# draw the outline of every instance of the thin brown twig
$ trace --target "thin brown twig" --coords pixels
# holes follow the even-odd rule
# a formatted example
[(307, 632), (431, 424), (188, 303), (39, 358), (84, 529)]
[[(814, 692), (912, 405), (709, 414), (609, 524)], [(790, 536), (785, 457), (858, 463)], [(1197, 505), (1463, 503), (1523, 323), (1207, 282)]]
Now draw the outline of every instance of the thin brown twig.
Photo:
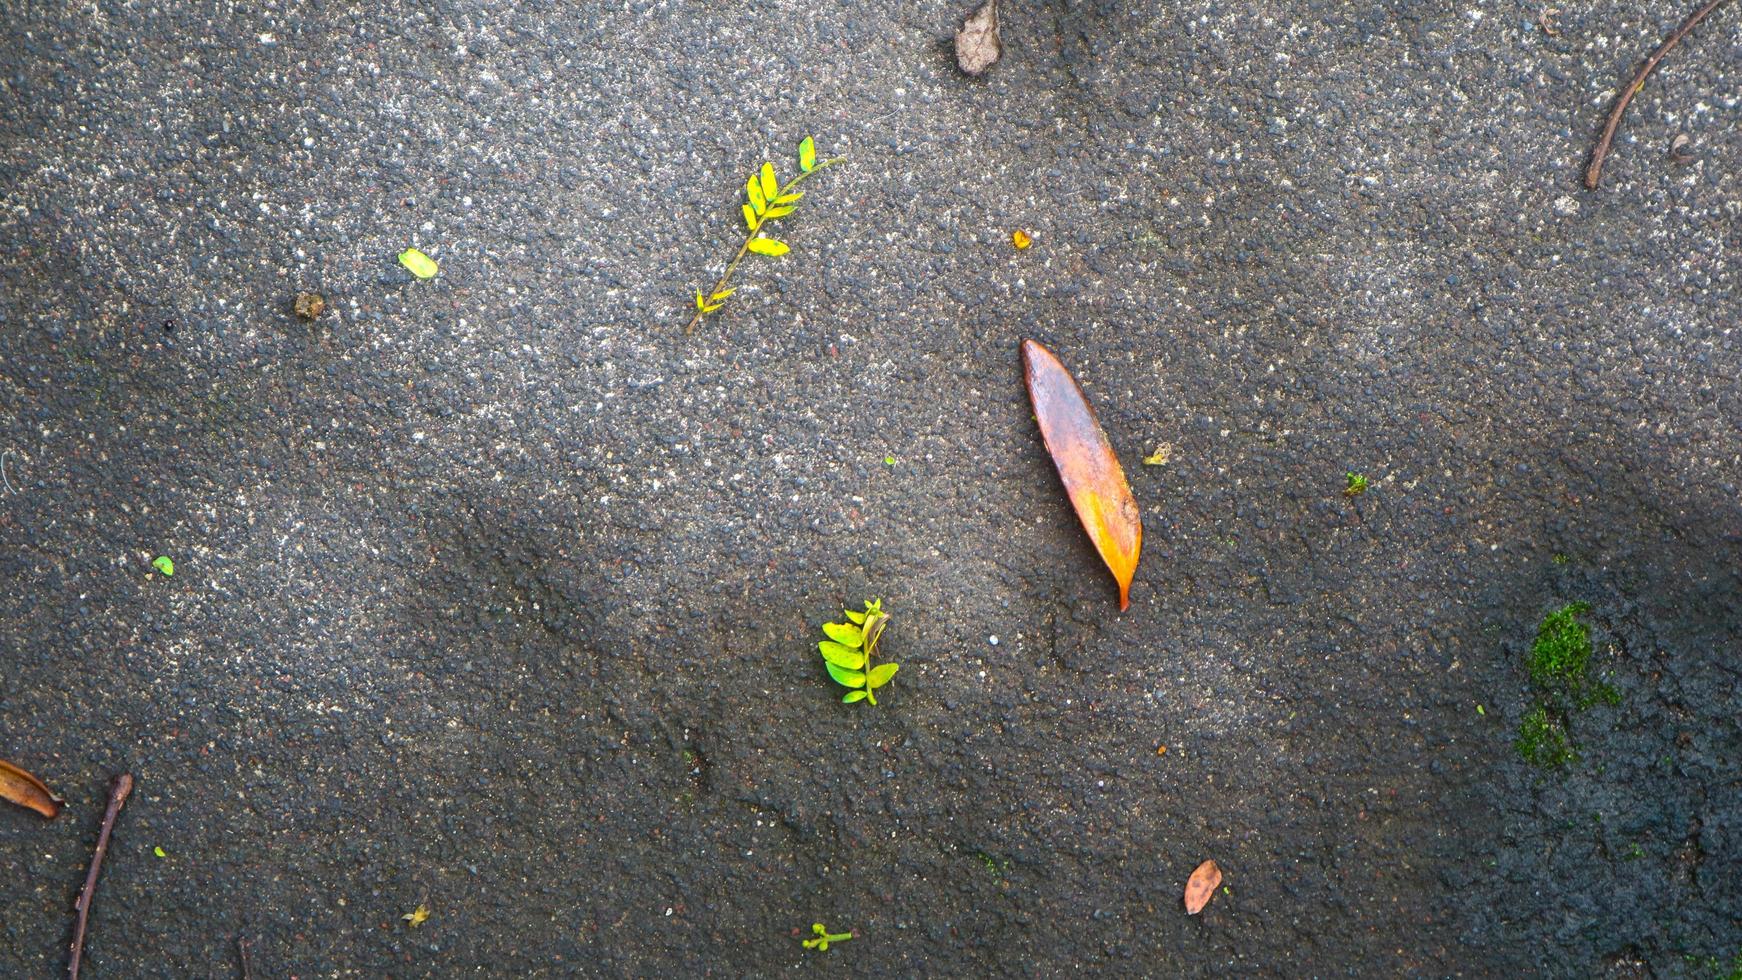
[(251, 969), (248, 948), (248, 943), (245, 937), (239, 934), (237, 940), (240, 957), (241, 972), (242, 980), (251, 980)]
[(99, 836), (85, 882), (76, 906), (77, 918), (69, 966), (69, 977), (73, 980), (78, 979), (90, 908), (101, 865), (106, 853), (117, 816), (133, 789), (133, 776), (124, 773), (116, 777), (111, 789), (107, 807), (102, 822)]
[(1671, 33), (1641, 66), (1627, 86), (1618, 96), (1612, 108), (1605, 128), (1593, 150), (1583, 183), (1589, 189), (1596, 189), (1600, 179), (1602, 167), (1626, 109), (1665, 55), (1671, 50), (1694, 28), (1727, 0), (1708, 0)]

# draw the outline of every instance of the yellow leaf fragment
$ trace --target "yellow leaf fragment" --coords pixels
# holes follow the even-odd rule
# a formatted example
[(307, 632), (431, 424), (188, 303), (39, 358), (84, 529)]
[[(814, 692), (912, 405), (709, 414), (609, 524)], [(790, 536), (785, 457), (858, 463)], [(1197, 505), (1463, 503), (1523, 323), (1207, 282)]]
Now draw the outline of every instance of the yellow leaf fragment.
[(1031, 237), (1024, 230), (1018, 229), (1012, 232), (1011, 238), (1013, 246), (1018, 250), (1023, 250), (1029, 248), (1032, 243)]
[(420, 903), (413, 911), (402, 916), (403, 920), (409, 923), (409, 926), (414, 928), (420, 926), (430, 918), (430, 912), (425, 904)]
[(438, 274), (439, 268), (435, 260), (417, 248), (409, 248), (398, 255), (399, 262), (409, 271), (420, 280), (426, 280), (434, 277)]

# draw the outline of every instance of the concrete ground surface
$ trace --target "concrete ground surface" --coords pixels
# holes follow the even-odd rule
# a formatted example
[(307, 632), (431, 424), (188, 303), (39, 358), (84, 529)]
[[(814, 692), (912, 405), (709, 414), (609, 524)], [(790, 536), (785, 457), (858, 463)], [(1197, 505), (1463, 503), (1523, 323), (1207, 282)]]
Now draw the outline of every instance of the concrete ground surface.
[[(1727, 976), (1742, 953), (1742, 281), (1742, 8), (1724, 7), (1669, 57), (1630, 110), (1599, 192), (1578, 177), (1614, 92), (1685, 8), (1464, 2), (1005, 2), (1003, 60), (978, 81), (957, 71), (947, 41), (968, 7), (938, 3), (19, 2), (0, 9), (0, 732), (0, 752), (68, 797), (60, 819), (0, 811), (0, 974), (57, 975), (110, 778), (136, 774), (92, 914), (87, 976), (236, 977), (244, 940), (254, 976)], [(1042, 339), (1077, 373), (1124, 462), (1144, 516), (1146, 547), (1127, 613), (1071, 512), (1030, 417), (1016, 347)], [(1621, 695), (1570, 720), (1578, 761), (1551, 771), (1521, 762), (1512, 740), (1533, 699), (1523, 658), (1546, 611), (1587, 601), (1597, 669)], [(743, 178), (808, 135), (849, 161), (816, 176), (782, 233), (793, 253), (746, 263), (728, 306), (685, 337), (691, 290), (711, 284), (739, 241)], [(904, 666), (877, 706), (841, 704), (814, 651), (818, 625), (872, 595), (893, 615), (883, 649)], [(1227, 877), (1202, 916), (1179, 907), (1186, 875), (1212, 857)], [(439, 278), (415, 282), (394, 259), (414, 244), (441, 262)], [(814, 921), (855, 936), (822, 954), (800, 947)], [(313, 325), (289, 311), (301, 289), (332, 302)], [(1366, 495), (1343, 497), (1346, 470), (1372, 479)]]

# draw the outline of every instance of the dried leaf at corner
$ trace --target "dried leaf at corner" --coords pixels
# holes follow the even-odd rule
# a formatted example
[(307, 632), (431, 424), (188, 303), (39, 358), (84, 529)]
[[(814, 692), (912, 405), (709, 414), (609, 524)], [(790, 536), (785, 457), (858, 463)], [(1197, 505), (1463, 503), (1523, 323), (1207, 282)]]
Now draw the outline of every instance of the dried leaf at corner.
[(1018, 229), (1012, 233), (1011, 238), (1013, 246), (1018, 250), (1026, 250), (1032, 243), (1032, 239), (1025, 231)]
[(1188, 914), (1195, 915), (1201, 912), (1211, 899), (1222, 880), (1222, 874), (1214, 860), (1205, 860), (1191, 875), (1186, 885), (1184, 893), (1184, 903)]
[(955, 44), (958, 65), (962, 71), (972, 76), (979, 76), (1000, 58), (1001, 52), (996, 4), (996, 0), (989, 0), (968, 18), (956, 35)]
[(402, 916), (403, 920), (409, 923), (409, 926), (414, 928), (420, 926), (429, 919), (430, 913), (426, 905), (420, 903), (413, 911)]
[(1088, 401), (1066, 367), (1051, 351), (1034, 340), (1024, 340), (1021, 345), (1028, 391), (1042, 437), (1080, 521), (1119, 586), (1121, 611), (1129, 605), (1129, 589), (1139, 560), (1142, 528), (1139, 511), (1121, 466)]
[(58, 815), (63, 801), (43, 783), (32, 774), (4, 760), (0, 760), (0, 796), (13, 803), (32, 810), (44, 817), (51, 819)]

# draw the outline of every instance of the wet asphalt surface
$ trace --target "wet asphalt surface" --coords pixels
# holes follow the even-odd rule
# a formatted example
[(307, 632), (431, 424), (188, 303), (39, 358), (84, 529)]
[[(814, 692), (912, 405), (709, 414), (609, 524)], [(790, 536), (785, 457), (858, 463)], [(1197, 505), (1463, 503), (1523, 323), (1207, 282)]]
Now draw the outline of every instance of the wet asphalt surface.
[[(946, 42), (966, 8), (945, 4), (163, 4), (7, 4), (0, 48), (0, 751), (68, 797), (60, 820), (0, 811), (0, 974), (54, 976), (111, 775), (137, 775), (94, 909), (88, 976), (238, 976), (244, 939), (255, 976), (1009, 975), (1722, 976), (1742, 950), (1742, 295), (1742, 9), (1720, 9), (1644, 89), (1595, 194), (1577, 179), (1615, 88), (1685, 11), (1604, 1), (1552, 14), (1514, 3), (1010, 3), (1002, 13), (1006, 57), (981, 81), (957, 73)], [(1016, 344), (1035, 336), (1075, 370), (1125, 464), (1145, 520), (1145, 549), (1128, 613), (1075, 523), (1027, 411)], [(1522, 658), (1546, 610), (1589, 601), (1599, 670), (1622, 695), (1571, 720), (1579, 761), (1553, 773), (1525, 766), (1511, 744), (1532, 697)], [(687, 299), (732, 253), (743, 177), (808, 134), (850, 161), (818, 175), (783, 233), (793, 254), (747, 264), (730, 305), (686, 339)], [(840, 705), (814, 651), (817, 624), (870, 595), (893, 614), (884, 651), (904, 667), (877, 707)], [(1226, 888), (1198, 918), (1178, 906), (1184, 879), (1206, 857), (1223, 866)], [(442, 263), (438, 279), (416, 283), (393, 259), (414, 244)], [(812, 921), (857, 935), (822, 954), (800, 948)], [(332, 304), (314, 325), (289, 312), (305, 288)], [(1371, 477), (1365, 496), (1342, 497), (1346, 470)]]

